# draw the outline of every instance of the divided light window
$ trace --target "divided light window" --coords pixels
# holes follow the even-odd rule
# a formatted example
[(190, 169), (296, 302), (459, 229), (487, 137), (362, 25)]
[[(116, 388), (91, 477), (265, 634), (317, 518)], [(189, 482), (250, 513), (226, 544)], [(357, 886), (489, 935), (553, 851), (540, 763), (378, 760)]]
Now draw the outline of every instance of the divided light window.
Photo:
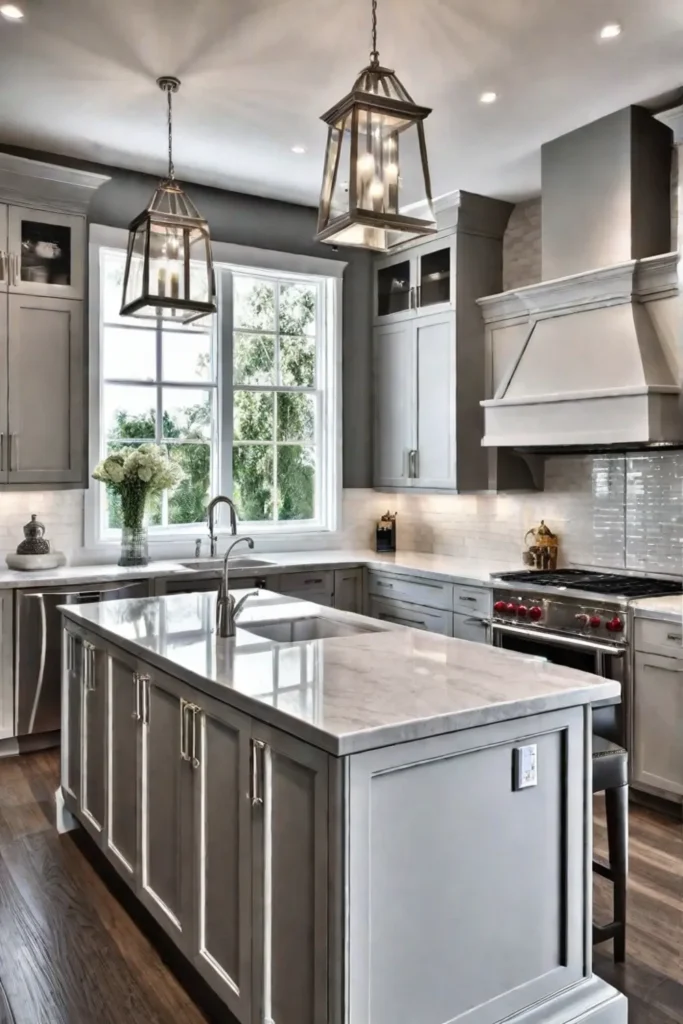
[(242, 521), (314, 520), (317, 516), (319, 501), (319, 472), (322, 394), (319, 382), (318, 340), (320, 333), (320, 284), (260, 276), (233, 271), (232, 276), (233, 314), (233, 438), (232, 453), (233, 495)]
[[(175, 490), (156, 500), (150, 515), (150, 527), (186, 527), (205, 521), (207, 501), (221, 492), (233, 496), (241, 522), (263, 527), (290, 524), (324, 525), (329, 512), (330, 469), (333, 459), (333, 376), (328, 304), (329, 279), (216, 265), (219, 317), (188, 326), (146, 325), (118, 316), (126, 253), (116, 249), (100, 249), (101, 288), (100, 372), (101, 380), (99, 455), (151, 441), (165, 446), (171, 458), (179, 462), (186, 476)], [(109, 494), (101, 504), (101, 532), (116, 529), (122, 524), (115, 498)]]

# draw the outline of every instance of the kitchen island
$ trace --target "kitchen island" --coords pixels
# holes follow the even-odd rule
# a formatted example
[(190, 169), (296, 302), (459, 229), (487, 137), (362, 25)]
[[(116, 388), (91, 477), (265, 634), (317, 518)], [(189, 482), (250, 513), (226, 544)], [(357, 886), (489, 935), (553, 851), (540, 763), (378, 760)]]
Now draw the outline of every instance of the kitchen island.
[(62, 794), (66, 820), (82, 824), (141, 902), (242, 1024), (494, 1024), (498, 1022), (626, 1024), (626, 1000), (591, 973), (591, 858), (590, 705), (619, 698), (618, 684), (532, 658), (405, 628), (262, 591), (245, 605), (234, 639), (214, 634), (215, 595), (204, 593), (64, 607)]

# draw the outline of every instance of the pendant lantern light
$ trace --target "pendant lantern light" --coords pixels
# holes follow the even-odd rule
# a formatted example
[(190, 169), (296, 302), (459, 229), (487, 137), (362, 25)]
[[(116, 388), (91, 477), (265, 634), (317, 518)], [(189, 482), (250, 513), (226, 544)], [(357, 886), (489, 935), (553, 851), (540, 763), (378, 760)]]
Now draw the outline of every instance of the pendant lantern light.
[(319, 211), (317, 240), (328, 243), (384, 251), (408, 239), (436, 231), (423, 123), (431, 110), (415, 104), (393, 71), (380, 65), (377, 43), (377, 0), (372, 0), (372, 48), (369, 65), (361, 71), (350, 92), (321, 118), (329, 127)]
[(147, 208), (132, 221), (129, 228), (129, 239), (124, 277), (121, 315), (184, 324), (216, 312), (214, 276), (209, 227), (175, 178), (172, 143), (172, 96), (180, 88), (180, 80), (172, 77), (164, 77), (157, 80), (158, 87), (167, 94), (168, 114), (168, 175), (157, 187)]

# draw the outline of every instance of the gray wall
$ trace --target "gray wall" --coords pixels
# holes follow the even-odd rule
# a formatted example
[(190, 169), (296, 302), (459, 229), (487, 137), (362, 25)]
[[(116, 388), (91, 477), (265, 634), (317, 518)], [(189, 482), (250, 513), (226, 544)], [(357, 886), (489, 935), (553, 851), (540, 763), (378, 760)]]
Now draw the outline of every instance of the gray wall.
[[(196, 185), (188, 185), (188, 192), (209, 223), (213, 239), (218, 241), (341, 260), (348, 263), (344, 278), (342, 361), (343, 379), (343, 486), (353, 488), (372, 486), (371, 419), (371, 254), (359, 250), (341, 249), (337, 253), (329, 246), (314, 242), (317, 212), (312, 208)], [(150, 176), (124, 170), (85, 163), (46, 153), (6, 146), (0, 148), (20, 156), (107, 173), (112, 179), (99, 190), (92, 203), (89, 216), (92, 222), (124, 228), (147, 204), (158, 180)]]
[(594, 122), (542, 146), (542, 274), (545, 281), (668, 251), (670, 240), (670, 180), (672, 131), (641, 108), (629, 107)]

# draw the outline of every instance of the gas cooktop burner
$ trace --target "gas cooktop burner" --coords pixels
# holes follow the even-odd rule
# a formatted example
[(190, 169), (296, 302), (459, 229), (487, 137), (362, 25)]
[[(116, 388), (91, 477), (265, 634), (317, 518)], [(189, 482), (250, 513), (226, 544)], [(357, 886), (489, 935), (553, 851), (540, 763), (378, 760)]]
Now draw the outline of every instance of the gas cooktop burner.
[(683, 582), (606, 573), (576, 569), (566, 569), (555, 571), (540, 571), (530, 570), (496, 575), (496, 579), (506, 582), (515, 582), (535, 587), (549, 587), (623, 597), (634, 598), (683, 594)]

